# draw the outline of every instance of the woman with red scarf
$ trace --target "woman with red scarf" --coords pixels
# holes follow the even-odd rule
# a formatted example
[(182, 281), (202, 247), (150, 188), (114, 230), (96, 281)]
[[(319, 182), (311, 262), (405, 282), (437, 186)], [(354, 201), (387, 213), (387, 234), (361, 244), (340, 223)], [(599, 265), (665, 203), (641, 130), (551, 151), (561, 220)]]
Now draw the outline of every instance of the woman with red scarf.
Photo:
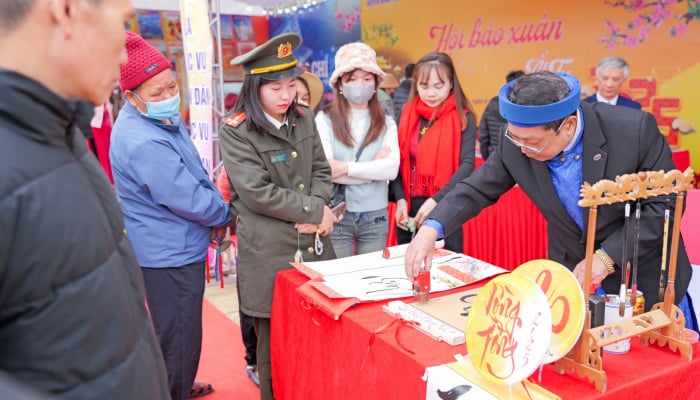
[[(430, 52), (415, 64), (411, 92), (402, 112), (398, 132), (401, 162), (398, 177), (392, 182), (391, 187), (396, 203), (397, 239), (399, 244), (410, 242), (413, 226), (409, 222), (409, 216), (414, 216), (415, 229), (420, 226), (435, 206), (457, 182), (471, 175), (474, 169), (475, 147), (477, 126), (472, 107), (459, 82), (452, 59), (446, 53)], [(450, 250), (463, 252), (463, 230), (459, 230), (445, 238), (445, 247)]]

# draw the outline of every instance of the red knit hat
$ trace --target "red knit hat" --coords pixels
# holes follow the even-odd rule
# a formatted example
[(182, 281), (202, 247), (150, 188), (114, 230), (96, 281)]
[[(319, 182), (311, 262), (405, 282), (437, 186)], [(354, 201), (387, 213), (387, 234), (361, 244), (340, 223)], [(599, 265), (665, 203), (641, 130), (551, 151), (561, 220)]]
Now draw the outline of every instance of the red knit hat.
[(170, 69), (172, 65), (163, 54), (147, 42), (139, 35), (131, 32), (127, 32), (126, 46), (128, 57), (127, 63), (120, 68), (120, 86), (122, 90), (132, 90), (159, 73), (166, 69)]

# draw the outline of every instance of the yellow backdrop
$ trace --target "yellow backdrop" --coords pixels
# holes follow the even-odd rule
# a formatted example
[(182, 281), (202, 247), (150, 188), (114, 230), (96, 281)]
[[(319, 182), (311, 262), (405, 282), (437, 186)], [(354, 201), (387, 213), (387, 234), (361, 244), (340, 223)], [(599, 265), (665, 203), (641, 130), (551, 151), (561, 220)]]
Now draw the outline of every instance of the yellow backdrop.
[(631, 65), (631, 73), (622, 91), (642, 104), (643, 109), (653, 113), (672, 147), (690, 149), (691, 163), (696, 171), (700, 171), (700, 133), (694, 131), (700, 128), (700, 23), (696, 1), (658, 0), (608, 0), (574, 1), (532, 0), (525, 2), (502, 0), (475, 1), (471, 0), (362, 0), (362, 39), (376, 49), (384, 68), (399, 78), (403, 76), (403, 67), (431, 51), (444, 51), (452, 56), (462, 84), (479, 117), (488, 101), (505, 82), (508, 71), (519, 69), (529, 73), (539, 70), (562, 71), (574, 74), (581, 80), (584, 94), (595, 93), (594, 67), (603, 56), (616, 55), (623, 57)]

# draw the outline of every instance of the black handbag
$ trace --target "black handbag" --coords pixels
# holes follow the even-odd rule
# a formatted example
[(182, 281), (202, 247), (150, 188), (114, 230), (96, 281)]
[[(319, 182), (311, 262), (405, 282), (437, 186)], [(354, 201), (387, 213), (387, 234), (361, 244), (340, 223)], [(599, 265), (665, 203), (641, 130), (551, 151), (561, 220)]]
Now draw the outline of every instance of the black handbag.
[(330, 202), (332, 207), (336, 206), (340, 203), (345, 201), (345, 185), (333, 183), (331, 191), (331, 198)]
[[(333, 183), (332, 185), (330, 203), (331, 201), (331, 207), (334, 207), (345, 200), (345, 185), (341, 184)], [(358, 160), (362, 152), (366, 146), (364, 142), (359, 148), (356, 153), (354, 159), (355, 161)]]

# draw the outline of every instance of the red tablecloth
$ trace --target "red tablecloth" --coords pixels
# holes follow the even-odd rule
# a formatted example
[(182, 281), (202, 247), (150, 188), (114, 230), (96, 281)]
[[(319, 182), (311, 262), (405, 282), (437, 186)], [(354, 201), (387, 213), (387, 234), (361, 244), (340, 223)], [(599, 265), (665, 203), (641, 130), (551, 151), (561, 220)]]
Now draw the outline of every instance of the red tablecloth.
[(682, 149), (672, 149), (672, 157), (677, 169), (684, 172), (686, 168), (690, 166), (690, 155), (688, 150)]
[[(695, 189), (686, 192), (686, 205), (683, 216), (681, 226), (681, 231), (686, 248), (687, 253), (690, 260), (691, 264), (700, 265), (700, 189)], [(694, 273), (700, 273), (698, 270)]]
[[(406, 399), (417, 400), (425, 397), (426, 383), (421, 379), (427, 367), (453, 362), (453, 354), (464, 353), (464, 347), (448, 345), (431, 339), (413, 328), (394, 323), (395, 319), (381, 310), (386, 301), (357, 305), (345, 312), (338, 321), (334, 321), (319, 311), (308, 307), (296, 290), (307, 278), (295, 270), (279, 272), (276, 282), (272, 314), (272, 367), (275, 396), (278, 400), (314, 399), (353, 400), (376, 400)], [(638, 339), (633, 338), (631, 351), (625, 355), (605, 354), (603, 363), (608, 379), (608, 391), (604, 394), (596, 392), (593, 384), (569, 375), (556, 375), (549, 365), (544, 369), (542, 386), (566, 399), (700, 399), (700, 344), (694, 347), (695, 358), (690, 362), (682, 360), (679, 355), (664, 348), (640, 346)], [(384, 326), (378, 334), (372, 334)]]
[[(495, 204), (485, 209), (478, 215), (464, 224), (464, 246), (463, 253), (492, 264), (511, 270), (523, 263), (534, 259), (547, 258), (547, 225), (543, 216), (518, 185), (501, 197)], [(390, 230), (388, 241), (389, 246), (396, 244), (395, 235), (394, 209), (393, 204), (389, 206)], [(477, 156), (476, 162), (477, 169), (484, 162), (482, 158)]]

